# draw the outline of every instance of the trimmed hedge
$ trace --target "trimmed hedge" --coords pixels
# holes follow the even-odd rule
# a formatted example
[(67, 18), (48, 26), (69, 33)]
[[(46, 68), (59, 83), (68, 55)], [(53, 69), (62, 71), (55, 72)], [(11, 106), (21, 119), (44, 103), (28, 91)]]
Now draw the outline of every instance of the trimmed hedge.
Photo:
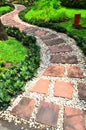
[(26, 35), (26, 33), (24, 32), (21, 33), (16, 27), (8, 27), (6, 26), (5, 28), (8, 34), (9, 35), (14, 37), (20, 41), (21, 41), (22, 44), (26, 47), (27, 47), (27, 54), (24, 61), (23, 61), (16, 65), (12, 65), (9, 71), (8, 71), (4, 74), (0, 76), (0, 109), (5, 108), (10, 104), (11, 97), (18, 94), (20, 92), (24, 91), (24, 86), (27, 81), (27, 80), (31, 80), (35, 75), (36, 77), (37, 71), (38, 66), (39, 68), (40, 60), (40, 47), (35, 44), (36, 42), (36, 38), (32, 36)]

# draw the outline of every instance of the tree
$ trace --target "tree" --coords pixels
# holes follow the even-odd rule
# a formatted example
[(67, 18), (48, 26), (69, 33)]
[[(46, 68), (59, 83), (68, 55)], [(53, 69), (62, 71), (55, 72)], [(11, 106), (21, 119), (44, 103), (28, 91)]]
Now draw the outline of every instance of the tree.
[(7, 40), (8, 38), (7, 33), (6, 33), (3, 25), (1, 21), (1, 18), (0, 21), (0, 40)]
[[(7, 33), (6, 33), (3, 25), (1, 21), (1, 18), (0, 21), (0, 40), (7, 40), (8, 38)], [(2, 4), (2, 0), (0, 0), (0, 7)]]

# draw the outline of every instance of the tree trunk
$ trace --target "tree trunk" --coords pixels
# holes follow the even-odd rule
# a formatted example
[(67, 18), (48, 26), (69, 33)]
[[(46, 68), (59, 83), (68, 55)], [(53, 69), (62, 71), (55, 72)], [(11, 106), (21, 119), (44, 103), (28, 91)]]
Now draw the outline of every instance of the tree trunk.
[(2, 0), (0, 0), (0, 7), (2, 4)]
[(1, 18), (0, 21), (0, 40), (7, 40), (8, 38), (7, 33), (6, 33), (3, 25), (1, 21)]

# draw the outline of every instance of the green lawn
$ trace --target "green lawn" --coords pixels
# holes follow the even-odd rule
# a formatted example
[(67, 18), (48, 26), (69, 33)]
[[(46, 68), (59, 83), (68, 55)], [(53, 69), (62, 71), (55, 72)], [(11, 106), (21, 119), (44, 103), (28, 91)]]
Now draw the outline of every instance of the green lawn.
[(8, 40), (4, 41), (0, 41), (0, 60), (5, 60), (3, 61), (9, 62), (15, 64), (24, 60), (25, 56), (27, 53), (26, 48), (18, 41), (13, 38), (10, 37)]
[(74, 14), (79, 13), (81, 14), (81, 18), (80, 22), (82, 27), (86, 27), (86, 10), (78, 9), (71, 9), (65, 8), (66, 15), (71, 19), (67, 22), (64, 22), (60, 23), (61, 26), (66, 28), (66, 29), (74, 34), (78, 34), (77, 35), (84, 38), (85, 40), (86, 38), (86, 29), (79, 29), (81, 30), (73, 28), (72, 26), (74, 19)]
[(9, 12), (12, 8), (9, 6), (3, 6), (1, 7), (0, 8), (0, 16), (5, 13)]

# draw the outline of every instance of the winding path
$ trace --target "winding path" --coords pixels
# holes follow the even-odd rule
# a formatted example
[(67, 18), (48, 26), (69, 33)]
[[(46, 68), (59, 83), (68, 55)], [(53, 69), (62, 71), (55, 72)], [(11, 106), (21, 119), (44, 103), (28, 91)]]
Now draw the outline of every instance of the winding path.
[[(24, 6), (15, 4), (15, 10), (1, 17), (3, 24), (7, 24), (6, 25), (18, 27), (21, 31), (25, 31), (28, 35), (29, 34), (36, 36), (37, 40), (37, 44), (41, 47), (41, 59), (40, 68), (38, 69), (38, 73), (37, 77), (32, 80), (27, 82), (25, 88), (25, 92), (14, 99), (12, 99), (12, 104), (6, 111), (2, 112), (1, 116), (6, 118), (9, 122), (13, 120), (16, 124), (20, 124), (23, 119), (23, 123), (26, 124), (28, 130), (31, 128), (38, 130), (45, 130), (43, 129), (50, 130), (86, 130), (86, 67), (85, 62), (83, 62), (85, 59), (80, 49), (76, 46), (76, 42), (65, 34), (61, 33), (58, 33), (54, 31), (49, 29), (41, 28), (40, 27), (31, 25), (24, 22), (19, 19), (18, 14), (20, 11), (24, 9)], [(23, 127), (21, 127), (21, 129), (26, 129)]]

